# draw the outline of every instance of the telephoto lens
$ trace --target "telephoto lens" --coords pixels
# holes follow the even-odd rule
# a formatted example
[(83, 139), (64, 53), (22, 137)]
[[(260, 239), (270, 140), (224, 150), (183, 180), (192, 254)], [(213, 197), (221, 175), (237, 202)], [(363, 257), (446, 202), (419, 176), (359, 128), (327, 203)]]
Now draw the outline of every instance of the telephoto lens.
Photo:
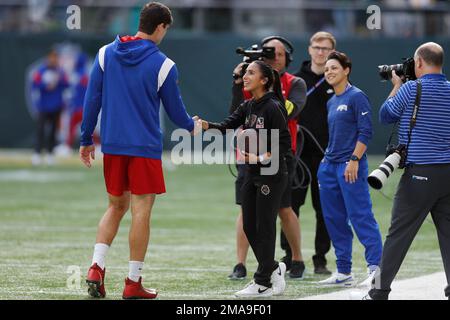
[(389, 177), (396, 168), (398, 168), (401, 158), (400, 153), (394, 152), (386, 158), (380, 166), (371, 173), (368, 177), (368, 182), (371, 187), (379, 191), (384, 185)]
[(393, 65), (382, 65), (378, 66), (379, 72), (379, 74), (382, 79), (382, 81), (387, 81), (391, 79), (392, 77), (392, 71), (394, 70), (398, 76), (400, 76), (404, 74), (403, 69), (403, 65), (401, 64), (397, 64)]

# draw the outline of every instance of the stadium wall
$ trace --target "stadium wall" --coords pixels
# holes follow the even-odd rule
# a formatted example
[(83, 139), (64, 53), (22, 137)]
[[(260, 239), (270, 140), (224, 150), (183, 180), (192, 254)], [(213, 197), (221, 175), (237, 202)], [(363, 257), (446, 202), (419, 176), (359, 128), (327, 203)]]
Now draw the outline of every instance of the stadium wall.
[[(227, 115), (231, 96), (231, 74), (234, 67), (241, 59), (235, 52), (236, 47), (247, 47), (259, 40), (227, 34), (201, 35), (170, 33), (161, 45), (161, 50), (177, 63), (180, 74), (180, 87), (184, 101), (190, 114), (197, 115), (209, 120), (218, 121)], [(2, 92), (0, 102), (0, 148), (28, 148), (33, 146), (35, 124), (26, 104), (25, 95), (25, 87), (26, 71), (30, 64), (45, 56), (49, 48), (56, 43), (68, 42), (80, 45), (83, 50), (93, 56), (102, 45), (114, 40), (110, 37), (98, 36), (70, 36), (58, 34), (37, 35), (0, 34), (2, 46), (0, 53), (0, 87)], [(346, 52), (353, 61), (353, 68), (350, 78), (351, 82), (367, 93), (373, 106), (373, 119), (375, 134), (369, 149), (370, 153), (384, 153), (384, 146), (391, 129), (378, 124), (377, 116), (379, 108), (391, 89), (391, 84), (380, 82), (377, 70), (377, 65), (400, 63), (401, 58), (411, 56), (417, 46), (425, 41), (416, 39), (338, 39), (338, 50)], [(307, 58), (308, 39), (291, 39), (295, 47), (294, 60), (288, 71), (296, 72), (302, 60)], [(426, 41), (435, 41), (441, 44), (446, 52), (450, 52), (450, 39), (427, 39)], [(174, 129), (173, 125), (166, 119), (167, 130)], [(166, 135), (165, 147), (170, 147), (170, 141)], [(444, 72), (449, 75), (449, 64), (446, 64)]]

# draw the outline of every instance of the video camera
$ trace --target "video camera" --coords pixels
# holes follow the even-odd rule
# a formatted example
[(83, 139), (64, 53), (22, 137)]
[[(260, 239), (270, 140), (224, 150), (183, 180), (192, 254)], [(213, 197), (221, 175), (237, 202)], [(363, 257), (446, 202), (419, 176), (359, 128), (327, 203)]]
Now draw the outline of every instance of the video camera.
[(265, 47), (259, 48), (258, 44), (253, 44), (250, 48), (245, 50), (241, 47), (236, 48), (236, 53), (243, 56), (243, 60), (244, 64), (242, 67), (241, 74), (239, 75), (235, 75), (232, 77), (242, 77), (245, 73), (247, 66), (252, 62), (257, 60), (261, 60), (262, 58), (273, 59), (275, 58), (275, 47)]
[(243, 61), (247, 63), (250, 63), (256, 60), (261, 60), (262, 58), (273, 59), (275, 58), (275, 47), (265, 47), (259, 48), (257, 44), (253, 44), (250, 49), (245, 50), (241, 47), (236, 48), (236, 53), (244, 56)]
[(400, 64), (390, 65), (382, 65), (378, 66), (379, 74), (382, 79), (382, 81), (386, 81), (392, 79), (392, 71), (394, 70), (399, 77), (403, 76), (403, 82), (411, 80), (416, 80), (417, 78), (415, 74), (414, 63), (414, 58), (410, 57), (411, 58), (403, 58), (404, 62)]

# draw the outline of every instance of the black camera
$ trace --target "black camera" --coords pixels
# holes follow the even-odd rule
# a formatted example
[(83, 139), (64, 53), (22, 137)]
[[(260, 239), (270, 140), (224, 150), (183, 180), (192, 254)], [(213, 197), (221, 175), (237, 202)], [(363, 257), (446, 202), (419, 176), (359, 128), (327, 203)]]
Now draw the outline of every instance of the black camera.
[(379, 74), (382, 79), (382, 81), (386, 81), (392, 79), (392, 71), (395, 71), (398, 76), (403, 77), (404, 82), (411, 80), (416, 80), (417, 78), (415, 74), (414, 63), (414, 58), (410, 57), (411, 58), (403, 58), (404, 62), (400, 64), (390, 65), (382, 65), (378, 66), (379, 70)]
[(233, 78), (236, 80), (243, 77), (249, 64), (254, 61), (263, 59), (261, 58), (274, 59), (275, 57), (275, 47), (266, 47), (258, 48), (257, 44), (251, 45), (251, 49), (244, 50), (242, 47), (236, 48), (236, 53), (244, 56), (243, 61), (244, 62), (242, 66), (240, 74), (233, 74)]
[(240, 47), (236, 49), (236, 53), (244, 56), (244, 60), (243, 61), (247, 63), (250, 63), (256, 60), (261, 60), (262, 58), (273, 59), (275, 58), (275, 47), (265, 47), (259, 48), (257, 44), (253, 44), (250, 49), (245, 50), (241, 47)]
[(388, 145), (386, 148), (386, 159), (380, 164), (378, 168), (371, 172), (371, 173), (368, 177), (368, 182), (370, 186), (377, 190), (381, 189), (389, 177), (393, 172), (397, 168), (403, 169), (405, 167), (406, 163), (407, 150), (406, 145), (400, 144), (396, 146), (394, 145)]

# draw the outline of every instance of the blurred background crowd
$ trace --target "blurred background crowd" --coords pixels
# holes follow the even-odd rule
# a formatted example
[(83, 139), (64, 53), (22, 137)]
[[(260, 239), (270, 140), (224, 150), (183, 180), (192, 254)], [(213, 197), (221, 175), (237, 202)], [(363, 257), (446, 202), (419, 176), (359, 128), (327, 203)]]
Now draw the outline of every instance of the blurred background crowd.
[[(312, 34), (320, 30), (331, 32), (338, 40), (338, 50), (348, 53), (352, 58), (354, 65), (351, 80), (368, 94), (374, 108), (374, 118), (390, 87), (380, 82), (377, 65), (400, 63), (402, 58), (409, 57), (423, 40), (439, 42), (448, 53), (450, 42), (450, 2), (442, 0), (386, 0), (382, 1), (348, 0), (160, 0), (171, 8), (174, 18), (171, 30), (161, 49), (176, 62), (180, 71), (180, 86), (189, 114), (202, 114), (206, 119), (217, 120), (223, 118), (227, 113), (231, 98), (231, 76), (233, 68), (243, 58), (234, 53), (236, 47), (249, 47), (268, 35), (280, 35), (289, 39), (294, 45), (293, 62), (288, 69), (295, 73), (307, 56), (308, 39)], [(61, 76), (68, 83), (58, 89), (62, 102), (56, 125), (56, 151), (66, 155), (77, 146), (83, 91), (88, 79), (90, 65), (100, 47), (112, 41), (116, 35), (133, 35), (138, 25), (139, 13), (146, 0), (1, 0), (0, 5), (0, 38), (2, 45), (0, 52), (0, 87), (2, 91), (0, 102), (0, 148), (22, 148), (39, 150), (39, 128), (45, 121), (39, 121), (39, 106), (44, 98), (39, 94), (38, 75), (52, 53), (56, 55)], [(387, 131), (377, 129), (378, 123), (374, 121), (377, 133), (368, 152), (383, 154)], [(373, 4), (380, 8), (380, 29), (369, 29), (366, 22), (372, 13), (366, 10)], [(80, 29), (69, 29), (66, 21), (72, 14), (67, 8), (76, 4), (80, 9)], [(41, 141), (41, 148), (52, 148), (52, 141)], [(165, 147), (170, 147), (171, 143), (166, 135)], [(171, 130), (171, 124), (163, 120), (167, 125), (167, 130)], [(52, 79), (47, 73), (46, 80)]]

